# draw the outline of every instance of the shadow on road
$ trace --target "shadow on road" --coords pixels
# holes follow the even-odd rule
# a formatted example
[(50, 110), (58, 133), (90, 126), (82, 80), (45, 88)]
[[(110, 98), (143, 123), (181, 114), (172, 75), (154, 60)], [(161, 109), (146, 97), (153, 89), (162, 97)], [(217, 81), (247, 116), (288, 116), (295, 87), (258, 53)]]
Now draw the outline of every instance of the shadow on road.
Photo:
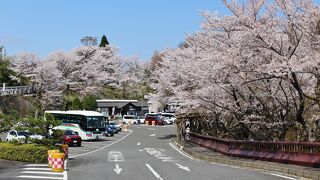
[(171, 135), (161, 136), (163, 137), (158, 137), (158, 139), (169, 139), (177, 137), (176, 136), (176, 134), (169, 134)]

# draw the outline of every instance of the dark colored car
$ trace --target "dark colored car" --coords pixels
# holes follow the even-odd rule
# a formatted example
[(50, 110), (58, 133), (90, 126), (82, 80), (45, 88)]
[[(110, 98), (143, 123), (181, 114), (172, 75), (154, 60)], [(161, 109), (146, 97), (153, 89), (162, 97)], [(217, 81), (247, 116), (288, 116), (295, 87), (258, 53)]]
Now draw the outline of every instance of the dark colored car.
[(81, 146), (82, 139), (81, 138), (78, 134), (78, 133), (75, 132), (71, 130), (67, 130), (65, 131), (64, 132), (64, 144), (73, 145)]
[(106, 136), (114, 136), (115, 130), (116, 132), (116, 127), (115, 126), (107, 125), (106, 124), (105, 131)]
[(165, 125), (166, 121), (165, 123), (163, 116), (162, 118), (161, 114), (155, 113), (149, 113), (151, 114), (147, 114), (146, 113), (145, 122), (147, 121), (149, 125), (152, 125), (153, 120), (155, 124), (156, 125)]

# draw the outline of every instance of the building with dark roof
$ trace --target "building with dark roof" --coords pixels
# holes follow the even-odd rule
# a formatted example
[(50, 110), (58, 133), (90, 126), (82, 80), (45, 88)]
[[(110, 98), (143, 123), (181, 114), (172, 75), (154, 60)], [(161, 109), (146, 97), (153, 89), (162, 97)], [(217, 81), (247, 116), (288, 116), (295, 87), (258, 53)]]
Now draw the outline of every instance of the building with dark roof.
[(106, 99), (102, 100), (97, 100), (97, 104), (98, 108), (99, 111), (106, 116), (119, 115), (125, 115), (129, 114), (132, 115), (141, 116), (147, 113), (149, 113), (149, 105), (148, 103), (144, 101), (132, 100), (113, 100)]

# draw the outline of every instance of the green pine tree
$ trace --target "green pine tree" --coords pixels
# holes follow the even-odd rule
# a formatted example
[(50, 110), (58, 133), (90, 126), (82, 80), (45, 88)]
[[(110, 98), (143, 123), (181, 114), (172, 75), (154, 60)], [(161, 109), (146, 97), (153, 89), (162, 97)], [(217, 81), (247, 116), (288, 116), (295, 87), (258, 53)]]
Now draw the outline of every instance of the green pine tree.
[(95, 111), (97, 108), (97, 104), (96, 100), (97, 98), (95, 96), (91, 95), (87, 96), (86, 96), (83, 101), (83, 108), (86, 110), (90, 110)]
[(101, 39), (101, 41), (99, 47), (107, 47), (105, 46), (109, 45), (109, 43), (106, 36), (104, 34)]
[(71, 108), (74, 110), (81, 110), (82, 108), (82, 104), (79, 98), (77, 97), (73, 99)]

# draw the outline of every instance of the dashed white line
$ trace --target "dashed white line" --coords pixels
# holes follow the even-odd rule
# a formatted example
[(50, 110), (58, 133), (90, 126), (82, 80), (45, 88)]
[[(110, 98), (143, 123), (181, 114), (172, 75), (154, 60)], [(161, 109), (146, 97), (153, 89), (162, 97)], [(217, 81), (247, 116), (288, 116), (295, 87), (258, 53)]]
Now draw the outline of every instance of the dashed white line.
[(164, 179), (162, 178), (161, 177), (149, 164), (145, 164), (148, 168), (155, 176), (157, 179), (162, 180)]
[(193, 160), (194, 158), (189, 155), (188, 155), (180, 150), (171, 143), (169, 143), (169, 145), (181, 154), (186, 157)]
[(151, 134), (150, 136), (152, 137), (156, 135), (157, 134)]

